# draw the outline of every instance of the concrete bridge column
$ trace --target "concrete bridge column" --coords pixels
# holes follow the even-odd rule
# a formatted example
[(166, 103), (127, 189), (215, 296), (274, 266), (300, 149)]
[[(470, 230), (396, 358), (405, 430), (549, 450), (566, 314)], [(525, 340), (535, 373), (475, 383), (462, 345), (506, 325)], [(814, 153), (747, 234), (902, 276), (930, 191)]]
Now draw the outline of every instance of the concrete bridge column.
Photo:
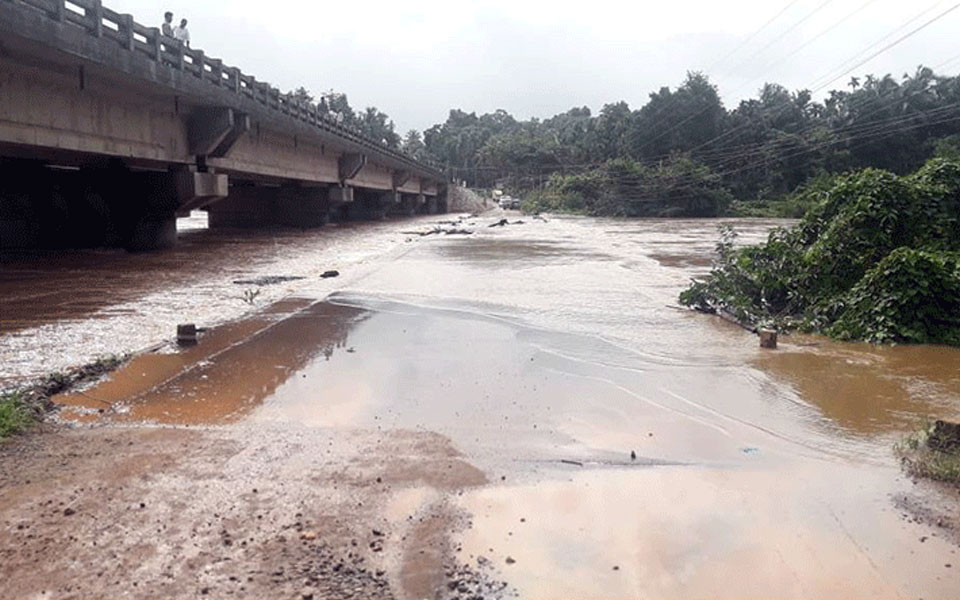
[(310, 187), (286, 186), (281, 188), (274, 198), (275, 221), (278, 225), (292, 227), (307, 228), (318, 227), (329, 223), (330, 217), (330, 204), (326, 187)]
[(329, 222), (331, 205), (326, 187), (276, 186), (260, 186), (249, 184), (239, 184), (231, 187), (227, 198), (208, 207), (210, 228), (250, 228), (275, 226), (304, 228), (319, 227)]
[(132, 172), (119, 161), (76, 167), (52, 167), (36, 161), (7, 160), (0, 163), (0, 248), (48, 248), (123, 247), (136, 251), (157, 249), (174, 245), (176, 238), (176, 212), (182, 208), (200, 204), (225, 192), (226, 177), (188, 172)]
[(424, 201), (420, 208), (421, 214), (438, 214), (438, 204), (436, 196), (424, 196)]
[(261, 200), (262, 189), (253, 185), (237, 184), (230, 186), (227, 198), (204, 208), (208, 213), (208, 225), (211, 229), (220, 228), (248, 228), (261, 226), (270, 221), (269, 207)]
[(386, 218), (387, 215), (393, 215), (402, 214), (402, 194), (396, 191), (388, 191), (380, 194), (379, 200), (380, 218)]
[(335, 185), (328, 188), (327, 193), (328, 201), (330, 205), (330, 212), (331, 218), (340, 221), (349, 220), (351, 211), (355, 198), (355, 191), (352, 186), (342, 185)]
[(342, 217), (346, 220), (379, 220), (385, 218), (395, 197), (392, 192), (385, 193), (381, 191), (361, 188), (353, 188), (353, 201), (348, 204), (344, 204), (341, 210)]
[(417, 213), (422, 202), (421, 196), (416, 194), (408, 194), (404, 193), (400, 195), (400, 200), (396, 207), (397, 214), (408, 216), (413, 216)]

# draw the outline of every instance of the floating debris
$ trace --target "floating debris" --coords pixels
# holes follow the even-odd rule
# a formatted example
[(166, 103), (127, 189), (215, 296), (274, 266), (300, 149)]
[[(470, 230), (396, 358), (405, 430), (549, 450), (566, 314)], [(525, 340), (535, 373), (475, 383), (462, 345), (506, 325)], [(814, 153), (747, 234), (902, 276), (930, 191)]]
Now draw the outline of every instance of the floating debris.
[(268, 276), (263, 276), (252, 279), (248, 279), (234, 280), (232, 283), (239, 285), (249, 285), (262, 286), (273, 285), (286, 282), (300, 280), (306, 278), (302, 276), (280, 276), (270, 275)]

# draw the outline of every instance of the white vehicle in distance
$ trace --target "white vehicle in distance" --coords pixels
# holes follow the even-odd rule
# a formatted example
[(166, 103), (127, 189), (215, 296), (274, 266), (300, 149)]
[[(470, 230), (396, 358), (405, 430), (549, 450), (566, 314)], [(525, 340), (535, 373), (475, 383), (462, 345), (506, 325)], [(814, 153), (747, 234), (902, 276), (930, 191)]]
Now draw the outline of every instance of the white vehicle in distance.
[(520, 199), (509, 196), (503, 196), (500, 200), (500, 207), (504, 209), (513, 209), (515, 210), (520, 208), (521, 203)]

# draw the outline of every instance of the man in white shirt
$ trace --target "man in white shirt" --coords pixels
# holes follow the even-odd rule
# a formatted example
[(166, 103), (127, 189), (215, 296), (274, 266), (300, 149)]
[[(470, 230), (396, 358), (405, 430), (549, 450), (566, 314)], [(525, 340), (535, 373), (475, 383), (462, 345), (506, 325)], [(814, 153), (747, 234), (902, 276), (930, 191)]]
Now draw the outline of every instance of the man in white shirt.
[(190, 47), (190, 36), (189, 32), (187, 28), (188, 19), (182, 19), (179, 26), (174, 29), (173, 33), (173, 37), (182, 43), (185, 47)]

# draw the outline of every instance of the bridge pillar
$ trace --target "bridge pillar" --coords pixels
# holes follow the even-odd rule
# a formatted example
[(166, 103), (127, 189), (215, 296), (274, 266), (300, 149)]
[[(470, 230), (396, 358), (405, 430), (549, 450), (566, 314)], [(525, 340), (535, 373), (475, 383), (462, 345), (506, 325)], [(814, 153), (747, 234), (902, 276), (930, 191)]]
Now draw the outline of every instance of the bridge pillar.
[(400, 200), (395, 209), (398, 215), (411, 216), (417, 214), (422, 203), (422, 195), (410, 194), (403, 193), (399, 194)]
[(319, 187), (235, 185), (231, 188), (227, 199), (211, 205), (207, 208), (209, 215), (209, 227), (214, 228), (249, 228), (277, 226), (306, 228), (322, 226), (329, 221), (330, 205), (327, 188)]
[(354, 188), (350, 186), (341, 186), (331, 186), (328, 190), (328, 200), (333, 205), (352, 204), (354, 200)]
[[(351, 203), (340, 203), (337, 208), (338, 218), (349, 221), (376, 220), (385, 218), (394, 197), (392, 192), (385, 193), (381, 191), (362, 188), (345, 188), (350, 190)], [(330, 188), (334, 190), (338, 188)]]
[(430, 215), (438, 213), (438, 204), (436, 196), (424, 196), (424, 201), (420, 208), (421, 214), (430, 214)]
[(402, 194), (396, 191), (388, 191), (380, 194), (378, 200), (380, 212), (380, 218), (384, 218), (388, 215), (402, 214)]
[(174, 245), (176, 238), (176, 213), (181, 207), (213, 200), (227, 185), (224, 175), (196, 174), (189, 172), (132, 172), (117, 160), (81, 167), (50, 167), (38, 161), (8, 160), (0, 163), (0, 248), (48, 248), (123, 247), (135, 251), (152, 250)]
[(281, 188), (274, 199), (275, 215), (275, 221), (278, 225), (292, 227), (307, 228), (323, 226), (329, 222), (330, 214), (330, 204), (326, 188), (320, 187), (309, 187), (286, 186)]

